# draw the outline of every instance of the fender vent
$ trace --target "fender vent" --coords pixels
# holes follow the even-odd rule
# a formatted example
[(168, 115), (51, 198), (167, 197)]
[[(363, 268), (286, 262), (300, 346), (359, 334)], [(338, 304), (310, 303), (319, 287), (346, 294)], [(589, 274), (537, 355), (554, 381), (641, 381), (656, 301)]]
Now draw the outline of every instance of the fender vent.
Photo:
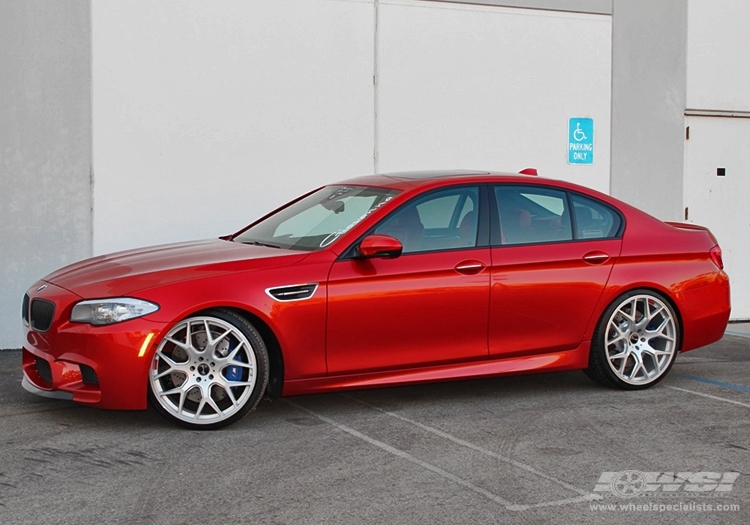
[(266, 289), (266, 293), (273, 298), (279, 301), (292, 301), (308, 299), (313, 296), (318, 286), (317, 282), (312, 284), (293, 285)]

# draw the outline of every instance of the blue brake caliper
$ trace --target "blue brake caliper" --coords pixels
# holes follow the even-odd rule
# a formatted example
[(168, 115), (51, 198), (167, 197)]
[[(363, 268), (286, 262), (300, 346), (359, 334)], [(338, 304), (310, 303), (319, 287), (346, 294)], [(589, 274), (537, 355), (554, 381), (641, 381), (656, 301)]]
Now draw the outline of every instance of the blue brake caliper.
[[(244, 379), (243, 376), (246, 368), (235, 365), (230, 365), (224, 369), (224, 375), (228, 381), (240, 381)], [(230, 344), (229, 355), (233, 352), (237, 345), (236, 341), (232, 341)], [(238, 361), (247, 362), (244, 355), (239, 354), (234, 358)], [(234, 387), (232, 389), (234, 394), (238, 394), (237, 390), (243, 387)]]

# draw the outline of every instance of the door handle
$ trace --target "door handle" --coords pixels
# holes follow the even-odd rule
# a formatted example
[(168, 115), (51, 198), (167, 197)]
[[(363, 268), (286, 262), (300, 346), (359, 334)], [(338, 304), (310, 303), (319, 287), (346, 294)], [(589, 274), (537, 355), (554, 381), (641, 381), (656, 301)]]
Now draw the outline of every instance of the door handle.
[(469, 260), (460, 263), (453, 268), (459, 273), (467, 275), (474, 275), (480, 273), (486, 266), (485, 264), (479, 261), (473, 260)]
[(609, 260), (610, 256), (606, 253), (601, 251), (593, 251), (584, 255), (582, 258), (584, 262), (595, 265), (602, 264)]

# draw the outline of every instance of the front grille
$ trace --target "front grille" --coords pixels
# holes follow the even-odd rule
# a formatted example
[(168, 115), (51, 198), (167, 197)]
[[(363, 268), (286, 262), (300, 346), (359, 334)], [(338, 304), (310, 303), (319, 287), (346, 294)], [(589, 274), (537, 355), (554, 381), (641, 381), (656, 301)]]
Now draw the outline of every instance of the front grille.
[(22, 306), (22, 318), (24, 322), (24, 324), (28, 326), (29, 322), (29, 305), (30, 299), (28, 295), (29, 294), (24, 294)]
[(36, 370), (40, 377), (49, 383), (52, 383), (52, 374), (50, 364), (46, 360), (36, 357), (35, 364)]
[(42, 299), (32, 299), (31, 304), (30, 313), (31, 327), (40, 332), (45, 332), (49, 330), (54, 316), (55, 304), (49, 301)]
[(89, 385), (99, 385), (98, 377), (96, 373), (92, 367), (85, 365), (81, 364), (79, 366), (83, 383)]
[(317, 282), (312, 284), (294, 285), (268, 289), (267, 292), (270, 296), (279, 301), (290, 301), (306, 299), (310, 298), (315, 292), (318, 286)]

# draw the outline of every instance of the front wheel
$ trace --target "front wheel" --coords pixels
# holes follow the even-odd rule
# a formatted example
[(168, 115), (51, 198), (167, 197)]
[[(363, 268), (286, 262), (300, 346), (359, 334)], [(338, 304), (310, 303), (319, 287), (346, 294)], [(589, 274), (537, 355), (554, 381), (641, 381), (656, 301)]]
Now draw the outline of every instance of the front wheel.
[(658, 293), (648, 290), (634, 290), (619, 297), (607, 308), (599, 322), (592, 342), (588, 369), (584, 372), (592, 379), (602, 384), (630, 390), (647, 388), (657, 383), (667, 374), (673, 363), (679, 348), (679, 321), (674, 310), (668, 301)]
[(193, 429), (216, 429), (231, 424), (256, 407), (266, 388), (268, 380), (268, 361), (267, 350), (259, 333), (248, 321), (232, 312), (223, 310), (212, 310), (185, 319), (176, 324), (162, 340), (154, 355), (149, 372), (149, 393), (152, 404), (168, 419), (179, 425)]

